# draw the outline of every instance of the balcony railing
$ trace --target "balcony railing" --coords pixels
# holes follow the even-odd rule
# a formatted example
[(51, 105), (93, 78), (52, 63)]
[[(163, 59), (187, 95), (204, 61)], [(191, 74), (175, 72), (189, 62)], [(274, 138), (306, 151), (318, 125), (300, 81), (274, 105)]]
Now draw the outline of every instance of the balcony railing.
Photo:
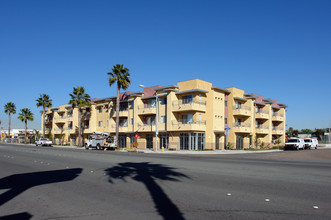
[(284, 134), (284, 130), (282, 128), (274, 127), (272, 129), (272, 134), (277, 135), (283, 135)]
[(173, 120), (172, 123), (173, 130), (205, 130), (206, 128), (206, 121), (198, 120)]
[(141, 106), (138, 106), (138, 114), (156, 114), (156, 106), (143, 105), (139, 105)]
[(246, 133), (251, 132), (252, 128), (251, 130), (251, 125), (247, 123), (239, 123), (237, 122), (233, 124), (233, 131), (235, 132), (242, 133)]
[(176, 100), (172, 102), (173, 111), (199, 111), (204, 112), (206, 111), (206, 107), (207, 103), (208, 102), (199, 100), (191, 99), (193, 100), (188, 100), (183, 102), (182, 100)]
[(233, 113), (234, 115), (249, 116), (251, 115), (251, 108), (248, 106), (233, 106)]
[(259, 110), (261, 111), (255, 112), (255, 118), (268, 119), (269, 117), (269, 111), (263, 110)]
[(272, 116), (272, 120), (275, 121), (284, 121), (284, 115), (276, 112), (273, 112)]
[(267, 126), (258, 125), (257, 127), (256, 125), (256, 133), (265, 134), (269, 133), (269, 127)]

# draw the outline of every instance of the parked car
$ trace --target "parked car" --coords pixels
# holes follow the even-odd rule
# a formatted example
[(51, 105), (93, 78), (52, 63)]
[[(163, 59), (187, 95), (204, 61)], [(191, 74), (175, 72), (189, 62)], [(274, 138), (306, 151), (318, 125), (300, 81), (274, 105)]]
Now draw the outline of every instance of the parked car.
[(38, 145), (43, 146), (51, 146), (52, 145), (52, 141), (48, 140), (50, 139), (45, 138), (41, 138), (35, 142), (36, 146), (40, 146)]
[(302, 149), (302, 151), (305, 147), (305, 143), (303, 139), (301, 138), (291, 138), (287, 140), (285, 144), (284, 150), (295, 149), (293, 150), (298, 150)]

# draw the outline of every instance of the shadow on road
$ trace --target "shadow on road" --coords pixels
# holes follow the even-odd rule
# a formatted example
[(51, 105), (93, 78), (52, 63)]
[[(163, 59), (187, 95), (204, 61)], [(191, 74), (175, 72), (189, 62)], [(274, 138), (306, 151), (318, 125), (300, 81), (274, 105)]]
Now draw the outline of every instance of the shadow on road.
[(32, 215), (31, 214), (26, 212), (21, 212), (23, 213), (19, 213), (5, 216), (1, 217), (0, 216), (0, 220), (28, 220), (32, 218)]
[(156, 183), (156, 179), (168, 181), (179, 181), (178, 177), (179, 178), (190, 178), (187, 176), (179, 172), (175, 171), (175, 168), (168, 167), (160, 164), (151, 164), (147, 162), (135, 163), (128, 162), (126, 163), (120, 163), (116, 166), (105, 170), (109, 177), (109, 182), (113, 183), (112, 179), (116, 179), (120, 178), (124, 181), (126, 181), (126, 178), (131, 178), (139, 182), (143, 183), (149, 192), (154, 202), (156, 208), (159, 214), (165, 219), (184, 219), (183, 215), (175, 204), (171, 200), (158, 184)]
[(0, 180), (0, 189), (9, 189), (0, 195), (0, 206), (4, 204), (28, 189), (36, 186), (55, 183), (61, 182), (70, 181), (74, 179), (82, 172), (82, 168), (74, 168), (76, 169), (55, 170), (51, 171), (37, 172), (31, 173), (17, 174), (5, 177)]

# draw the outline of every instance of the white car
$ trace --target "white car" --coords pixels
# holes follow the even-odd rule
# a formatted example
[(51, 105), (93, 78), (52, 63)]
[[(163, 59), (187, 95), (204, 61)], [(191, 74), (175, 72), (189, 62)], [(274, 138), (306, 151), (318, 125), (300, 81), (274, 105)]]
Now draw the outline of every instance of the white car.
[(51, 141), (47, 138), (41, 138), (35, 142), (36, 146), (40, 146), (38, 145), (43, 146), (51, 146), (52, 145), (52, 141)]
[(285, 144), (284, 150), (295, 149), (293, 150), (298, 150), (302, 149), (302, 151), (305, 147), (305, 143), (303, 139), (301, 138), (291, 138), (287, 140)]

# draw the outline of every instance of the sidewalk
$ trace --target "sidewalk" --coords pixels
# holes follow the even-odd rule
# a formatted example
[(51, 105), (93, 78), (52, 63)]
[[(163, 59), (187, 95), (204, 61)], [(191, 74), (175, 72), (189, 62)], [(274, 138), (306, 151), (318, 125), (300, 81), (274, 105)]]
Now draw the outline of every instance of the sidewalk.
[[(240, 154), (261, 153), (267, 153), (278, 152), (282, 152), (283, 150), (274, 149), (266, 150), (213, 150), (207, 151), (209, 150), (199, 151), (193, 151), (185, 150), (175, 151), (163, 150), (165, 151), (159, 150), (157, 151), (153, 150), (141, 149), (137, 149), (137, 151), (133, 150), (117, 150), (117, 152), (130, 152), (156, 154), (185, 154), (190, 155), (188, 154), (203, 155), (207, 155), (228, 154), (228, 155), (235, 154)], [(85, 148), (84, 147), (70, 146), (52, 145), (52, 147), (59, 148), (63, 148), (76, 149), (85, 150)], [(318, 149), (331, 149), (331, 144), (320, 144)], [(19, 144), (20, 146), (19, 142), (14, 144)], [(33, 144), (27, 144), (30, 145), (35, 145)]]

